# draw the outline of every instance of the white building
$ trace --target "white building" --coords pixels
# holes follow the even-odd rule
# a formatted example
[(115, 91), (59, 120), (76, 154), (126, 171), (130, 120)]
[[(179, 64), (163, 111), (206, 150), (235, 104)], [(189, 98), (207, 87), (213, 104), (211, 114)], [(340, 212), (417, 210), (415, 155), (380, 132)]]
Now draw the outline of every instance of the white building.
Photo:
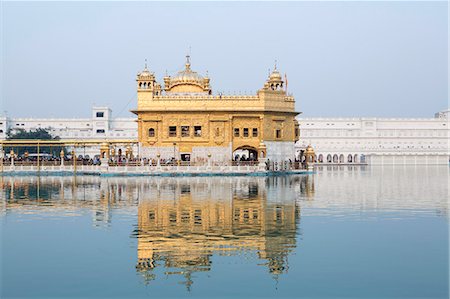
[[(298, 117), (300, 132), (300, 139), (296, 145), (297, 156), (309, 143), (314, 147), (318, 163), (340, 164), (345, 163), (390, 164), (448, 164), (450, 151), (450, 110), (436, 113), (434, 118), (323, 118), (318, 117), (310, 118)], [(13, 133), (21, 129), (29, 131), (41, 128), (47, 129), (53, 136), (58, 136), (62, 139), (93, 139), (116, 140), (128, 139), (137, 140), (137, 124), (135, 118), (113, 118), (111, 109), (107, 107), (92, 107), (92, 118), (65, 119), (11, 118), (0, 115), (0, 140), (6, 139), (6, 134), (9, 130)], [(93, 156), (99, 153), (99, 147), (77, 149), (77, 155), (83, 154)], [(139, 149), (133, 148), (134, 153)]]
[(448, 164), (450, 148), (449, 139), (449, 110), (436, 113), (435, 118), (318, 118), (306, 118), (298, 117), (300, 132), (300, 139), (296, 145), (297, 156), (310, 143), (315, 150), (318, 163), (330, 163), (334, 164), (345, 163), (390, 164)]
[[(76, 139), (87, 140), (91, 139), (102, 140), (119, 140), (130, 139), (137, 140), (137, 124), (134, 118), (113, 118), (111, 109), (107, 107), (92, 107), (92, 114), (90, 118), (60, 118), (56, 119), (46, 118), (12, 118), (5, 116), (0, 116), (0, 140), (6, 140), (8, 130), (13, 134), (21, 130), (27, 130), (25, 131), (35, 130), (40, 128), (45, 129), (54, 136), (59, 136), (61, 140), (72, 140)], [(90, 148), (77, 149), (77, 155), (83, 154), (93, 156), (99, 154), (99, 147), (88, 147)]]

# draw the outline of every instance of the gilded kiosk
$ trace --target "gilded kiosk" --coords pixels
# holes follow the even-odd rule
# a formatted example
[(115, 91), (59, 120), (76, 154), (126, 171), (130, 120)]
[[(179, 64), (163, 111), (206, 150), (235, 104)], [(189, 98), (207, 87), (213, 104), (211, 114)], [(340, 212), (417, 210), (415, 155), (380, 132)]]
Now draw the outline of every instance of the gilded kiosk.
[(138, 139), (140, 146), (140, 152), (143, 157), (170, 159), (198, 162), (210, 161), (221, 163), (230, 162), (238, 152), (245, 152), (250, 160), (293, 161), (295, 156), (294, 146), (299, 137), (298, 124), (295, 118), (299, 113), (295, 111), (295, 102), (293, 97), (287, 94), (284, 82), (276, 66), (262, 88), (258, 90), (256, 95), (213, 95), (208, 76), (202, 76), (191, 69), (190, 57), (186, 56), (185, 68), (174, 75), (163, 77), (164, 86), (157, 82), (154, 74), (146, 67), (137, 76), (138, 107), (131, 112), (137, 114), (138, 130)]

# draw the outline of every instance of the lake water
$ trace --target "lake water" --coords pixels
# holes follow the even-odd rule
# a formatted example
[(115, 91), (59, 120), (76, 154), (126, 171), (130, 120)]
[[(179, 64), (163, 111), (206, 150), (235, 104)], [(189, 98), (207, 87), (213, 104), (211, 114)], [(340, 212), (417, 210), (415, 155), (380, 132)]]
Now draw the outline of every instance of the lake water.
[(178, 298), (182, 297), (231, 298), (449, 298), (449, 232), (448, 197), (449, 167), (441, 166), (415, 167), (395, 167), (333, 167), (318, 169), (315, 174), (277, 177), (216, 177), (102, 178), (94, 176), (62, 177), (0, 177), (1, 197), (1, 298), (64, 298)]

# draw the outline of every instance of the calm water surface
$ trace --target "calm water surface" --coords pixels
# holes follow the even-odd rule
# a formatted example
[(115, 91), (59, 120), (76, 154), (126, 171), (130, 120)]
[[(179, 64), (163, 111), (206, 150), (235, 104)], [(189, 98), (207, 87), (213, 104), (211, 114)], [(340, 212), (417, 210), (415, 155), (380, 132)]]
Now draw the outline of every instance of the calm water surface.
[(58, 298), (66, 297), (77, 298), (178, 298), (182, 297), (229, 298), (269, 297), (288, 298), (448, 298), (449, 233), (448, 198), (449, 167), (429, 166), (425, 167), (328, 168), (318, 169), (316, 174), (280, 177), (147, 178), (53, 177), (0, 177), (1, 221), (1, 298), (23, 297)]

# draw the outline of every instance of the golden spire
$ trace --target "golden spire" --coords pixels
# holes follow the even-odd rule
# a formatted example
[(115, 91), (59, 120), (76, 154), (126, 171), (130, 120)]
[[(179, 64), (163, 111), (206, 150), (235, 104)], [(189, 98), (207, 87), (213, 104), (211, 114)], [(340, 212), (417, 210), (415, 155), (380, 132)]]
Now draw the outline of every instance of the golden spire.
[(190, 70), (190, 55), (188, 55), (190, 54), (186, 55), (186, 62), (185, 67), (186, 65), (186, 70)]

